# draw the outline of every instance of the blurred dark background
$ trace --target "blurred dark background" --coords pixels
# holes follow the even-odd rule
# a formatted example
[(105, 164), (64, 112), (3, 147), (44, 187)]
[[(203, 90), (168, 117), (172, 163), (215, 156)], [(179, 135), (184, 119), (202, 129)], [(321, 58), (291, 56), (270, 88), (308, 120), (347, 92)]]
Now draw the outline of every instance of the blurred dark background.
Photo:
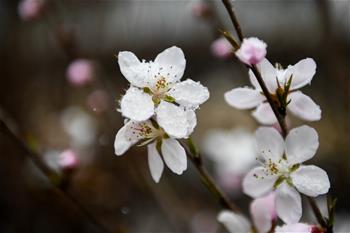
[[(211, 97), (198, 112), (198, 124), (193, 136), (198, 145), (210, 129), (224, 129), (246, 126), (252, 133), (258, 125), (250, 115), (250, 111), (241, 111), (231, 108), (224, 102), (223, 93), (237, 86), (249, 85), (247, 70), (232, 57), (221, 58), (212, 53), (212, 43), (219, 37), (218, 28), (233, 30), (221, 1), (81, 0), (42, 0), (37, 7), (25, 9), (19, 5), (24, 1), (0, 0), (0, 117), (17, 137), (31, 150), (29, 152), (5, 130), (1, 130), (0, 139), (0, 232), (104, 232), (71, 198), (67, 198), (67, 193), (104, 226), (111, 232), (214, 232), (223, 231), (216, 222), (216, 215), (221, 209), (201, 183), (198, 174), (192, 166), (180, 177), (166, 169), (158, 185), (153, 182), (149, 173), (145, 147), (133, 148), (121, 157), (115, 157), (113, 145), (115, 134), (122, 125), (123, 120), (117, 111), (119, 99), (129, 84), (120, 73), (115, 55), (122, 50), (132, 51), (140, 58), (151, 60), (164, 49), (174, 45), (182, 48), (188, 61), (184, 77), (200, 81), (210, 89)], [(303, 0), (240, 0), (233, 2), (245, 34), (262, 38), (268, 45), (268, 59), (286, 66), (307, 57), (313, 57), (317, 64), (317, 72), (310, 86), (303, 89), (322, 108), (322, 118), (320, 122), (308, 123), (319, 132), (320, 146), (317, 156), (311, 161), (328, 171), (332, 185), (330, 194), (338, 198), (337, 213), (347, 223), (350, 210), (350, 156), (350, 112), (350, 47), (349, 1)], [(65, 176), (64, 193), (55, 187), (56, 178), (43, 173), (35, 160), (57, 171), (55, 155), (66, 149), (73, 149), (77, 155), (79, 162), (68, 174), (58, 169), (58, 174)], [(69, 80), (69, 68), (76, 60), (86, 62), (74, 72), (87, 72), (88, 82)], [(245, 210), (248, 206), (248, 198), (237, 194), (231, 196)], [(304, 123), (291, 117), (292, 126), (298, 126)], [(206, 160), (208, 167), (212, 168), (210, 161)]]

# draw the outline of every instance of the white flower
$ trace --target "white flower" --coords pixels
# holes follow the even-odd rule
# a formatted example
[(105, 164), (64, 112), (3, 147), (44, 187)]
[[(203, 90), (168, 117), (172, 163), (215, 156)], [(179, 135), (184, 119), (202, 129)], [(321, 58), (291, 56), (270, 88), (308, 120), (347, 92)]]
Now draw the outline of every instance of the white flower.
[[(290, 66), (285, 70), (273, 67), (271, 63), (266, 59), (262, 60), (257, 66), (268, 89), (271, 94), (275, 95), (278, 85), (278, 84), (283, 87), (288, 81), (291, 76), (292, 80), (287, 100), (291, 102), (287, 105), (287, 109), (296, 116), (304, 120), (311, 121), (316, 121), (321, 119), (321, 111), (318, 105), (309, 97), (298, 90), (300, 88), (310, 83), (316, 71), (316, 64), (313, 59), (307, 58), (300, 61), (293, 66)], [(273, 124), (277, 122), (277, 120), (270, 106), (266, 101), (266, 97), (262, 94), (262, 90), (255, 77), (252, 71), (250, 69), (249, 74), (251, 83), (254, 87), (254, 89), (247, 87), (236, 88), (225, 93), (225, 99), (228, 103), (230, 105), (236, 108), (242, 109), (246, 109), (257, 108), (252, 114), (261, 124)]]
[(239, 49), (235, 53), (239, 60), (248, 65), (254, 65), (262, 61), (265, 57), (267, 52), (266, 49), (267, 45), (261, 40), (255, 37), (251, 37), (249, 38), (244, 38), (244, 39)]
[[(129, 121), (119, 130), (116, 136), (114, 145), (115, 149), (115, 154), (119, 156), (123, 154), (133, 145), (141, 141), (141, 145), (148, 144), (148, 162), (151, 175), (154, 181), (158, 183), (162, 174), (164, 167), (163, 161), (161, 157), (162, 156), (166, 165), (168, 166), (170, 170), (179, 175), (183, 173), (187, 168), (187, 162), (186, 153), (184, 149), (176, 139), (168, 136), (167, 132), (160, 128), (154, 121), (149, 120), (141, 122)], [(188, 131), (187, 133), (191, 132), (196, 122), (189, 118), (189, 122), (187, 125), (192, 129), (183, 129)], [(178, 128), (187, 128), (182, 125), (179, 125)]]
[(320, 230), (318, 231), (313, 231), (314, 227), (315, 228), (317, 227), (308, 224), (302, 223), (295, 223), (293, 224), (288, 224), (281, 226), (277, 226), (275, 230), (276, 233), (308, 233), (317, 232), (321, 232)]
[(244, 128), (237, 128), (229, 131), (220, 129), (210, 130), (206, 135), (203, 142), (203, 151), (214, 163), (214, 168), (222, 186), (229, 191), (238, 191), (241, 187), (241, 178), (252, 168), (256, 161), (256, 153), (254, 135)]
[(199, 83), (190, 79), (180, 82), (186, 66), (186, 61), (183, 53), (181, 49), (175, 46), (165, 50), (158, 55), (153, 62), (140, 61), (132, 52), (124, 51), (119, 53), (118, 58), (120, 69), (125, 78), (130, 82), (131, 86), (121, 100), (121, 112), (123, 116), (135, 121), (144, 121), (150, 118), (156, 113), (159, 125), (167, 131), (172, 122), (181, 118), (186, 118), (187, 112), (194, 110), (209, 98), (209, 94), (208, 89)]
[(217, 220), (225, 226), (230, 233), (247, 233), (251, 232), (251, 224), (248, 219), (243, 216), (243, 215), (232, 212), (232, 211), (225, 210), (220, 212), (217, 218)]
[(327, 193), (330, 187), (330, 183), (326, 172), (320, 168), (313, 165), (300, 165), (305, 161), (310, 159), (314, 156), (319, 145), (317, 132), (313, 129), (307, 126), (301, 126), (290, 131), (285, 141), (275, 128), (261, 127), (256, 131), (256, 136), (258, 152), (262, 159), (262, 165), (251, 170), (246, 176), (243, 181), (243, 192), (254, 198), (262, 196), (275, 189), (276, 191), (276, 207), (278, 216), (286, 223), (294, 223), (298, 222), (302, 214), (301, 198), (299, 192), (312, 197)]

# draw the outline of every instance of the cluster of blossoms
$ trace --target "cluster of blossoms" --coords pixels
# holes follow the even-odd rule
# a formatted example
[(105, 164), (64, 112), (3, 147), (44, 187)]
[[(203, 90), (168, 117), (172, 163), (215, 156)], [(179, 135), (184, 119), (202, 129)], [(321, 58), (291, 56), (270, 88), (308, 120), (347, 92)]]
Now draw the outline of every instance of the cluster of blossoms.
[(116, 155), (123, 155), (133, 144), (147, 145), (148, 149), (148, 161), (151, 175), (155, 182), (159, 182), (164, 167), (163, 160), (170, 170), (177, 174), (182, 174), (187, 168), (187, 159), (185, 151), (177, 139), (189, 138), (197, 123), (195, 110), (209, 98), (209, 93), (207, 88), (203, 86), (198, 82), (188, 79), (184, 81), (180, 81), (184, 73), (186, 62), (183, 51), (177, 47), (171, 47), (158, 54), (154, 61), (147, 62), (139, 60), (133, 53), (126, 51), (118, 53), (118, 61), (121, 72), (126, 79), (130, 82), (130, 87), (120, 101), (120, 111), (126, 119), (125, 124), (117, 133), (114, 146)]
[[(284, 139), (274, 127), (260, 127), (255, 134), (258, 155), (257, 159), (260, 165), (248, 172), (243, 180), (243, 192), (255, 199), (252, 204), (251, 209), (254, 227), (242, 215), (227, 211), (220, 212), (217, 220), (224, 224), (230, 232), (268, 232), (271, 228), (275, 216), (267, 213), (272, 207), (265, 204), (270, 202), (270, 199), (266, 200), (267, 196), (274, 195), (273, 207), (276, 214), (286, 225), (275, 228), (275, 232), (318, 232), (316, 227), (301, 223), (298, 223), (302, 215), (302, 205), (300, 193), (310, 197), (316, 197), (328, 192), (330, 185), (327, 173), (319, 167), (312, 165), (303, 165), (302, 163), (312, 158), (315, 154), (319, 146), (318, 135), (314, 129), (306, 125), (292, 129)], [(250, 67), (256, 66), (270, 94), (278, 108), (279, 113), (286, 117), (286, 109), (303, 120), (314, 121), (321, 119), (321, 111), (311, 98), (297, 90), (311, 82), (316, 70), (316, 64), (313, 59), (309, 58), (302, 60), (293, 66), (284, 69), (278, 64), (274, 68), (265, 57), (266, 53), (266, 44), (256, 38), (244, 39), (241, 46), (235, 53), (239, 60)], [(260, 123), (269, 125), (278, 122), (276, 117), (252, 70), (249, 70), (249, 76), (254, 89), (246, 87), (233, 89), (225, 94), (225, 99), (231, 106), (241, 109), (257, 108), (252, 114)]]

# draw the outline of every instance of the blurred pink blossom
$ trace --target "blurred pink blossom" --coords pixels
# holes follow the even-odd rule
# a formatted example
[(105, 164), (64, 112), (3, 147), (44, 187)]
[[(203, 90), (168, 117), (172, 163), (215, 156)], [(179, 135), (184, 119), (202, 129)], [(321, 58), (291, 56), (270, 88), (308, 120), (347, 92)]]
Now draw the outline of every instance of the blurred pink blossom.
[(68, 81), (73, 85), (77, 86), (81, 86), (85, 85), (93, 80), (94, 76), (94, 69), (93, 62), (87, 59), (77, 59), (70, 64), (67, 69), (67, 73), (66, 73)]
[(192, 8), (192, 14), (197, 17), (204, 17), (209, 16), (211, 12), (210, 13), (210, 9), (208, 5), (203, 2), (199, 2), (195, 4), (194, 4)]
[(64, 151), (60, 154), (58, 161), (58, 163), (61, 169), (66, 170), (72, 170), (77, 167), (79, 162), (78, 159), (77, 153), (73, 150), (72, 149), (68, 149)]
[(220, 39), (216, 39), (211, 45), (211, 51), (214, 56), (218, 58), (225, 59), (230, 58), (228, 57), (232, 56), (233, 49), (231, 44), (224, 38), (218, 38)]
[(270, 228), (271, 230), (272, 222), (277, 219), (277, 215), (275, 205), (275, 194), (276, 193), (272, 192), (270, 194), (264, 197), (260, 198), (256, 198), (255, 200), (251, 202), (250, 209), (251, 215), (253, 219), (253, 221), (256, 227), (262, 232), (267, 232)]
[(44, 8), (44, 0), (23, 0), (19, 3), (18, 8), (18, 13), (21, 18), (26, 21), (34, 20), (38, 18), (41, 14)]
[(87, 98), (87, 106), (95, 112), (102, 112), (106, 111), (109, 107), (110, 103), (110, 99), (108, 94), (105, 90), (100, 89), (93, 91)]
[(245, 38), (242, 43), (240, 48), (235, 53), (239, 60), (248, 65), (254, 65), (258, 63), (264, 59), (266, 55), (267, 51), (266, 50), (267, 45), (261, 40), (255, 37), (251, 37), (249, 38)]

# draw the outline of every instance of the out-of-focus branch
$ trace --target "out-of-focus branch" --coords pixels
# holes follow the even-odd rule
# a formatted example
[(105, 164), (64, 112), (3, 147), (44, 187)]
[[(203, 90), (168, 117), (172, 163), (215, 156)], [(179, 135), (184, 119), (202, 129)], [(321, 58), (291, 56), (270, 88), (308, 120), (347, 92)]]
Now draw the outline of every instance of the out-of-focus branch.
[(16, 144), (18, 148), (22, 150), (23, 154), (27, 155), (31, 160), (40, 170), (44, 174), (55, 189), (60, 192), (74, 205), (75, 205), (86, 218), (103, 232), (108, 233), (112, 233), (107, 228), (97, 221), (95, 217), (76, 199), (67, 191), (62, 187), (55, 184), (51, 181), (56, 180), (58, 175), (54, 172), (42, 161), (38, 155), (28, 148), (26, 144), (23, 142), (13, 133), (2, 119), (0, 119), (0, 133), (1, 133), (7, 136)]

